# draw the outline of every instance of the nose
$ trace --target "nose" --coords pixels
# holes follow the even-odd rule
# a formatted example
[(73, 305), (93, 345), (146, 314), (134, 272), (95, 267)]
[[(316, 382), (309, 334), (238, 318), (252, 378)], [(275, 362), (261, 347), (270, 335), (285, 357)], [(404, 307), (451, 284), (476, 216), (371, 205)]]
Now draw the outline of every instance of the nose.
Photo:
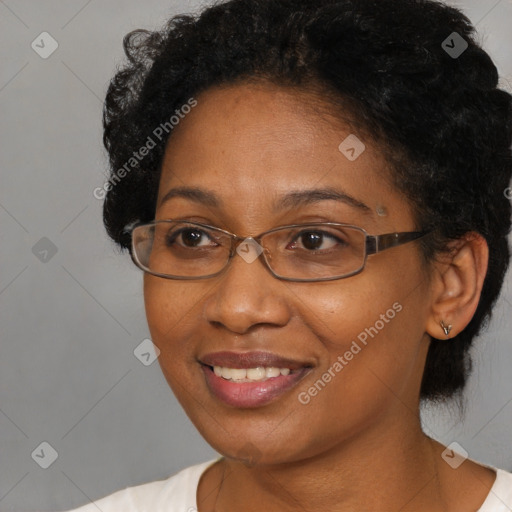
[(228, 330), (238, 334), (244, 334), (257, 325), (263, 324), (282, 327), (288, 323), (292, 315), (290, 305), (287, 299), (288, 289), (285, 282), (275, 278), (265, 266), (261, 256), (253, 260), (247, 260), (242, 257), (243, 252), (235, 253), (227, 269), (219, 276), (215, 278), (219, 280), (205, 302), (205, 315), (208, 321), (217, 325), (221, 325)]

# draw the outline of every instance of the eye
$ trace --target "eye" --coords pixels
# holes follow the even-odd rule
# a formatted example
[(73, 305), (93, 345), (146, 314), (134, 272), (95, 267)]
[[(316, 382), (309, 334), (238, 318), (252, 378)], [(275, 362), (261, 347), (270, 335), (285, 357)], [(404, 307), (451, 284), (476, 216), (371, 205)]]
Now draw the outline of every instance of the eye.
[(207, 242), (212, 240), (212, 236), (206, 231), (196, 228), (183, 228), (176, 230), (171, 230), (167, 233), (166, 240), (166, 245), (171, 246), (176, 244), (181, 247), (188, 248), (215, 246), (218, 244), (208, 244)]
[(297, 234), (292, 242), (292, 248), (305, 249), (309, 251), (328, 250), (334, 248), (337, 244), (346, 245), (344, 241), (332, 234), (324, 231), (316, 230), (304, 230)]

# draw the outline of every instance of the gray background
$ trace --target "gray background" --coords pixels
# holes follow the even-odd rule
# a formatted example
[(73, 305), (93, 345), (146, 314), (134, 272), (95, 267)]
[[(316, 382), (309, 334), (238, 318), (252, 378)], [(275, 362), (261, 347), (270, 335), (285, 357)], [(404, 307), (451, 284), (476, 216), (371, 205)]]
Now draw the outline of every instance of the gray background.
[[(103, 185), (106, 162), (101, 143), (101, 108), (107, 84), (122, 56), (122, 35), (135, 28), (157, 28), (172, 14), (197, 10), (201, 3), (192, 1), (34, 0), (0, 0), (0, 30), (2, 65), (0, 72), (0, 139), (2, 143), (0, 205), (1, 238), (0, 291), (1, 354), (0, 363), (0, 511), (50, 511), (75, 507), (124, 487), (165, 477), (188, 465), (213, 458), (216, 454), (202, 439), (181, 410), (160, 373), (157, 362), (146, 367), (133, 354), (137, 346), (149, 336), (143, 308), (141, 272), (133, 266), (128, 255), (120, 256), (105, 235), (101, 221), (101, 202), (93, 197), (94, 188)], [(512, 409), (511, 278), (509, 274), (493, 321), (475, 349), (476, 370), (467, 391), (467, 412), (463, 421), (454, 407), (424, 411), (425, 428), (446, 444), (456, 440), (476, 459), (512, 471)], [(505, 0), (468, 0), (458, 3), (478, 26), (483, 43), (500, 68), (505, 89), (512, 85), (512, 2)], [(48, 59), (42, 59), (30, 46), (42, 31), (49, 32), (60, 46)], [(35, 462), (46, 463), (52, 452), (39, 443), (48, 441), (59, 457), (45, 470)]]

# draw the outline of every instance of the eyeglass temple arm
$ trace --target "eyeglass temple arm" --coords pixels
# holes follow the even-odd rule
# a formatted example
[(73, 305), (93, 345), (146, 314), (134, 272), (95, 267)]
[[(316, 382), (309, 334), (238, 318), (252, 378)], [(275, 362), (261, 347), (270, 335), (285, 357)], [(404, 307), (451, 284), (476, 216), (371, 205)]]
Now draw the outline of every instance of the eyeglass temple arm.
[(366, 250), (368, 255), (377, 253), (387, 249), (401, 245), (420, 238), (428, 233), (426, 232), (404, 232), (402, 233), (393, 233), (374, 236), (368, 236), (366, 240)]

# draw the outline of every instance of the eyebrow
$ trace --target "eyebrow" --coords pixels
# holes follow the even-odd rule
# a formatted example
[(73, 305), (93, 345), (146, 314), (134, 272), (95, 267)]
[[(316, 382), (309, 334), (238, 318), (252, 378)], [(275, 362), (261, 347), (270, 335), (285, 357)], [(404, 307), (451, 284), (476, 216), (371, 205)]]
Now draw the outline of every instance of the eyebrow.
[[(273, 205), (273, 212), (276, 213), (286, 209), (290, 209), (327, 200), (333, 200), (341, 202), (367, 213), (371, 213), (371, 209), (364, 203), (354, 198), (342, 191), (331, 187), (320, 188), (305, 190), (301, 190), (289, 192), (278, 198)], [(220, 208), (225, 204), (214, 192), (197, 187), (180, 186), (170, 189), (163, 197), (160, 202), (160, 206), (174, 197), (180, 197), (214, 208)]]

